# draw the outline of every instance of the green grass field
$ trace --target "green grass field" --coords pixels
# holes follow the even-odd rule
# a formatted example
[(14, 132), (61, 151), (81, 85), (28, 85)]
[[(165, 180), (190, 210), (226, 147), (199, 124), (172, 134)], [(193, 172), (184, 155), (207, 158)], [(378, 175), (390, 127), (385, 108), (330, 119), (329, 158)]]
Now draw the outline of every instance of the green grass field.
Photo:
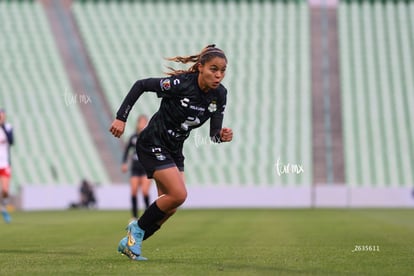
[[(14, 212), (12, 224), (7, 225), (0, 220), (0, 275), (409, 275), (414, 273), (414, 210), (387, 209), (340, 210), (320, 209), (226, 210), (181, 210), (152, 238), (144, 242), (142, 254), (150, 259), (145, 262), (132, 261), (116, 252), (117, 243), (125, 233), (124, 228), (128, 221), (129, 211), (90, 211), (84, 210), (44, 212)], [(360, 251), (354, 251), (358, 246), (371, 246), (371, 250), (362, 247)]]

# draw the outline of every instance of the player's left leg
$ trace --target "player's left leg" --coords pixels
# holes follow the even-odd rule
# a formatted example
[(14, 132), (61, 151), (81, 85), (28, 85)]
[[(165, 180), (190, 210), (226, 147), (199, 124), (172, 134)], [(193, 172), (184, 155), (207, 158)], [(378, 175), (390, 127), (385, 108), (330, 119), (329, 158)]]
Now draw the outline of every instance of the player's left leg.
[(9, 202), (9, 189), (10, 177), (10, 173), (8, 170), (7, 174), (3, 173), (0, 177), (0, 181), (2, 189), (2, 193), (1, 210), (3, 217), (3, 218), (6, 223), (10, 223), (11, 222), (11, 218), (10, 215), (7, 210), (7, 206)]
[(128, 244), (131, 242), (129, 241), (130, 237), (129, 236), (125, 236), (119, 243), (118, 248), (118, 252), (127, 256), (132, 260), (143, 261), (147, 260), (148, 259), (140, 255), (137, 255), (128, 248)]
[[(144, 239), (145, 240), (152, 236), (155, 232), (159, 230), (162, 225), (173, 215), (174, 215), (177, 209), (178, 208), (176, 208), (167, 212), (163, 219), (162, 219), (154, 224), (145, 232)], [(168, 191), (163, 190), (163, 186), (158, 183), (157, 184), (158, 196), (161, 197)], [(182, 171), (181, 170), (180, 174), (183, 180), (184, 182), (185, 180), (184, 172)]]

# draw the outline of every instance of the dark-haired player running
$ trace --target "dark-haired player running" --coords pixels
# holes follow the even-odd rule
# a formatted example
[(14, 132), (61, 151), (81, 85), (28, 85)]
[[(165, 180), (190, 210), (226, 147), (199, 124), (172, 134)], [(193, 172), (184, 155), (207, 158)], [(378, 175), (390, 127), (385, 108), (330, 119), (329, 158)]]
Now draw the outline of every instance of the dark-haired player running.
[(154, 114), (146, 128), (142, 131), (137, 144), (137, 154), (146, 171), (149, 178), (154, 178), (158, 189), (159, 197), (144, 213), (138, 221), (132, 221), (127, 227), (128, 235), (119, 242), (118, 251), (135, 260), (146, 260), (141, 255), (141, 249), (142, 241), (152, 235), (176, 210), (186, 199), (187, 193), (184, 181), (184, 168), (183, 143), (188, 137), (191, 130), (201, 126), (210, 118), (210, 137), (215, 142), (230, 142), (234, 134), (230, 128), (222, 128), (222, 124), (226, 101), (227, 90), (221, 83), (225, 75), (227, 64), (227, 59), (223, 51), (213, 45), (208, 45), (198, 54), (184, 57), (178, 56), (168, 60), (184, 63), (193, 62), (194, 64), (187, 70), (172, 70), (169, 77), (138, 80), (124, 99), (110, 128), (110, 132), (116, 137), (120, 137), (123, 133), (128, 115), (140, 95), (146, 91), (156, 92), (162, 99), (159, 110)]

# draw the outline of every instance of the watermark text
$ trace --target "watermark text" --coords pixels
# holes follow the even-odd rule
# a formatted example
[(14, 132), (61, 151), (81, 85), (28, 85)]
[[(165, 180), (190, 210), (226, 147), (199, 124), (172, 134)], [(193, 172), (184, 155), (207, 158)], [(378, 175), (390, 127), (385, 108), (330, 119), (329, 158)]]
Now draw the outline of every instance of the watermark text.
[(65, 92), (64, 94), (64, 98), (66, 106), (69, 106), (79, 104), (87, 104), (92, 103), (91, 97), (89, 95), (82, 93), (75, 93)]
[(277, 160), (277, 161), (274, 166), (276, 171), (279, 176), (286, 174), (300, 174), (304, 172), (304, 169), (302, 164), (298, 164), (284, 163), (280, 160), (280, 156)]

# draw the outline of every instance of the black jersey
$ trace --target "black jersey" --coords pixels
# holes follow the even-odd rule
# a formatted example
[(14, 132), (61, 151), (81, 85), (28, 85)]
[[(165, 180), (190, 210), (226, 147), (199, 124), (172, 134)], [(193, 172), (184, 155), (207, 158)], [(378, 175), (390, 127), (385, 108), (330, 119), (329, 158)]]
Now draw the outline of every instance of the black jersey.
[(128, 158), (131, 147), (132, 148), (134, 153), (132, 157), (133, 162), (134, 161), (138, 161), (138, 157), (136, 151), (136, 145), (138, 138), (139, 135), (136, 133), (132, 135), (131, 136), (125, 149), (122, 161), (125, 163), (128, 161)]
[(129, 113), (139, 96), (145, 91), (157, 92), (158, 97), (163, 97), (159, 109), (153, 116), (149, 122), (148, 126), (141, 132), (140, 138), (140, 142), (150, 145), (158, 145), (163, 146), (170, 150), (174, 151), (182, 149), (183, 142), (188, 138), (191, 130), (200, 127), (210, 118), (210, 137), (215, 142), (220, 142), (220, 134), (226, 102), (227, 89), (222, 85), (205, 93), (198, 87), (198, 73), (185, 73), (180, 75), (164, 78), (151, 78), (137, 81), (133, 86), (123, 102), (117, 113), (117, 119), (126, 121)]

